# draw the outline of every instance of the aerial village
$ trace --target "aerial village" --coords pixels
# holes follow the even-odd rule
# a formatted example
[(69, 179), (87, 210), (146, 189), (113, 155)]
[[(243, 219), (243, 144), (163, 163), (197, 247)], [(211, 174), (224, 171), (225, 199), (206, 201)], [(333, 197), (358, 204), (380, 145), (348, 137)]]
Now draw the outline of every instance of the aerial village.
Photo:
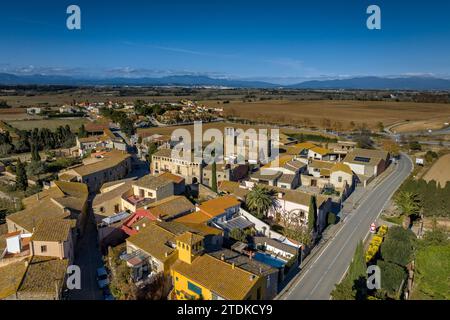
[[(341, 209), (359, 184), (363, 189), (386, 170), (392, 160), (389, 152), (377, 149), (361, 149), (354, 141), (343, 138), (334, 142), (320, 142), (302, 141), (282, 133), (276, 143), (279, 155), (266, 164), (257, 159), (238, 161), (237, 146), (232, 144), (231, 156), (221, 163), (207, 164), (197, 159), (173, 159), (172, 151), (180, 142), (169, 134), (138, 129), (151, 127), (166, 132), (169, 125), (191, 125), (193, 121), (218, 122), (224, 135), (235, 141), (239, 124), (224, 122), (221, 108), (210, 108), (192, 101), (183, 101), (162, 106), (136, 104), (80, 103), (62, 106), (53, 112), (64, 114), (84, 114), (90, 121), (71, 136), (75, 141), (72, 147), (59, 149), (47, 162), (65, 158), (78, 160), (57, 170), (48, 180), (42, 179), (42, 188), (21, 200), (20, 210), (6, 215), (0, 245), (0, 299), (96, 299), (245, 300), (274, 299), (297, 271), (299, 266), (330, 225), (336, 224)], [(24, 182), (19, 169), (24, 163), (2, 163), (2, 178), (16, 184), (24, 183), (30, 188), (37, 184), (30, 175)], [(75, 265), (81, 269), (81, 289), (70, 289), (70, 267)], [(36, 146), (32, 152), (31, 163), (42, 161)], [(50, 111), (35, 107), (27, 109), (27, 113), (34, 115)], [(2, 135), (12, 135), (15, 131), (2, 122)], [(15, 173), (7, 169), (16, 166)]]

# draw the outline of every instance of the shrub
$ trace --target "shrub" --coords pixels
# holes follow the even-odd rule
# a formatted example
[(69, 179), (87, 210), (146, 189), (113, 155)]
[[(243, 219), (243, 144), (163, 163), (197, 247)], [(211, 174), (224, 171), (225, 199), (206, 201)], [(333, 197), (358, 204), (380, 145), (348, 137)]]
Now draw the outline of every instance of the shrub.
[(406, 279), (407, 275), (406, 270), (402, 267), (396, 264), (388, 262), (381, 260), (377, 261), (377, 266), (380, 267), (381, 275), (381, 287), (384, 291), (388, 297), (396, 299), (400, 290), (399, 290), (401, 286), (403, 281)]
[(389, 230), (384, 241), (381, 246), (381, 255), (384, 261), (388, 262), (395, 263), (401, 266), (405, 266), (412, 261), (414, 246), (414, 241), (415, 235), (409, 230), (404, 229), (400, 227), (393, 227), (389, 229)]

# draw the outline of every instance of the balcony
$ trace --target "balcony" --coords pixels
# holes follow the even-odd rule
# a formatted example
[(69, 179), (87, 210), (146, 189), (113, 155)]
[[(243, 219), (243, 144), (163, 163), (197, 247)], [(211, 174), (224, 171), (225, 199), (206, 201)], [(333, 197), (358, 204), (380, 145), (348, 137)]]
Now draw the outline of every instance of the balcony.
[(140, 196), (133, 195), (129, 196), (124, 196), (121, 198), (137, 209), (145, 206), (156, 201), (155, 199), (142, 197)]

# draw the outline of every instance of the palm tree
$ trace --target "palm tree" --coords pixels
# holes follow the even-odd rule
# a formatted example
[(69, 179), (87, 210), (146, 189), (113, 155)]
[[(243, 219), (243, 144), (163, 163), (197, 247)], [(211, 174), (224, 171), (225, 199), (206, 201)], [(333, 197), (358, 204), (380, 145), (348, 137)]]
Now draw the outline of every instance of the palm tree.
[(271, 209), (277, 207), (276, 192), (273, 190), (271, 190), (261, 185), (257, 185), (246, 195), (246, 205), (248, 209), (256, 213), (257, 218), (262, 218), (267, 216), (267, 212)]
[(396, 205), (397, 205), (408, 220), (408, 227), (411, 227), (413, 217), (419, 215), (421, 210), (421, 201), (419, 198), (418, 194), (412, 192), (406, 191), (401, 191), (396, 197), (394, 201)]

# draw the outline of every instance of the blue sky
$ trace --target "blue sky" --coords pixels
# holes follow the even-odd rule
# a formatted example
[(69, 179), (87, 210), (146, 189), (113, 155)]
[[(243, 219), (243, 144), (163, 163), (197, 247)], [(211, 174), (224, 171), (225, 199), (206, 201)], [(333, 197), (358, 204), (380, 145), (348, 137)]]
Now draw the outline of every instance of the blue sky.
[[(195, 0), (173, 1), (169, 0), (87, 1), (80, 0), (36, 1), (15, 0), (2, 3), (0, 14), (0, 71), (20, 73), (54, 73), (74, 75), (109, 76), (154, 76), (172, 74), (204, 74), (221, 77), (260, 79), (278, 82), (293, 82), (304, 79), (332, 78), (345, 76), (427, 74), (450, 77), (450, 1), (434, 0), (422, 1), (346, 0), (324, 1), (249, 0), (203, 1)], [(71, 4), (79, 4), (82, 14), (82, 31), (69, 31), (66, 27), (66, 7)], [(366, 8), (372, 4), (380, 5), (382, 12), (382, 30), (371, 31), (366, 28)]]

